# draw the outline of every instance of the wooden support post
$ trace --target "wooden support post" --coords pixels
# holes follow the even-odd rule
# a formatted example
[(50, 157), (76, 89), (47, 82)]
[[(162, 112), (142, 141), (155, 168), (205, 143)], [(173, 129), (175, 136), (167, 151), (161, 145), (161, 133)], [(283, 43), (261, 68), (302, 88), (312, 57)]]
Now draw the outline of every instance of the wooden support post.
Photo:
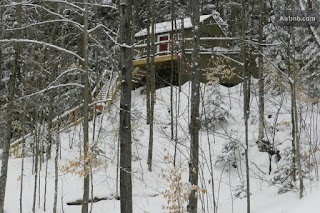
[(18, 158), (19, 156), (19, 143), (18, 143), (14, 145), (13, 148), (15, 158)]
[(77, 122), (77, 111), (75, 110), (71, 112), (70, 115), (70, 122), (74, 124), (75, 126)]

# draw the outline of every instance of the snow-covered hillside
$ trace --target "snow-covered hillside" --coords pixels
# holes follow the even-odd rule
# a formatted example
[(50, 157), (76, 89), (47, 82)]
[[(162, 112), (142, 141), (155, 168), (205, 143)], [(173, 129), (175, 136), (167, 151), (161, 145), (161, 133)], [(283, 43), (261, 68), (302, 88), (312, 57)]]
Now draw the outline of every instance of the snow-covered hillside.
[[(169, 212), (169, 208), (179, 203), (183, 206), (187, 205), (185, 198), (190, 188), (188, 180), (189, 139), (188, 126), (190, 117), (189, 113), (190, 83), (182, 85), (181, 91), (174, 101), (180, 106), (174, 112), (174, 121), (177, 125), (177, 141), (171, 141), (170, 112), (170, 87), (156, 90), (153, 172), (148, 172), (147, 159), (149, 128), (146, 122), (146, 109), (145, 104), (146, 98), (142, 88), (132, 91), (133, 163), (133, 198), (134, 212), (139, 213), (148, 212), (152, 213)], [(215, 85), (202, 85), (202, 116), (212, 114), (219, 114), (218, 122), (201, 129), (200, 171), (199, 186), (199, 211), (213, 212), (214, 199), (219, 213), (246, 213), (244, 143), (243, 97), (240, 85), (231, 88)], [(257, 97), (254, 90), (251, 97), (251, 107), (249, 124), (250, 150), (249, 149), (252, 213), (299, 213), (303, 212), (314, 213), (319, 212), (320, 183), (315, 180), (315, 167), (309, 167), (305, 174), (305, 189), (304, 198), (300, 200), (295, 185), (285, 193), (278, 194), (288, 186), (290, 178), (284, 179), (282, 185), (277, 177), (285, 174), (283, 169), (288, 164), (285, 152), (291, 144), (290, 114), (290, 99), (285, 96), (273, 96), (269, 93), (266, 97), (266, 116), (268, 140), (280, 151), (281, 160), (277, 163), (274, 155), (271, 161), (272, 171), (269, 176), (269, 155), (265, 152), (259, 152), (257, 145), (258, 123)], [(120, 212), (120, 202), (117, 198), (117, 167), (119, 111), (119, 100), (111, 108), (95, 118), (95, 122), (90, 122), (90, 144), (95, 144), (93, 152), (97, 162), (93, 171), (93, 185), (92, 196), (103, 199), (93, 204), (92, 213), (115, 213)], [(59, 175), (58, 212), (72, 213), (81, 212), (81, 205), (66, 205), (70, 202), (82, 199), (83, 183), (82, 177), (76, 174), (70, 174), (81, 170), (77, 163), (69, 162), (79, 162), (82, 132), (82, 127), (78, 126), (64, 131), (59, 135), (61, 142), (61, 155)], [(19, 212), (20, 177), (22, 159), (11, 158), (9, 162), (7, 193), (5, 204), (6, 213), (14, 213)], [(23, 212), (31, 212), (34, 186), (34, 177), (32, 173), (32, 157), (27, 157), (25, 163), (23, 193)], [(52, 212), (54, 188), (54, 153), (52, 158), (48, 163), (46, 206), (46, 212)], [(37, 199), (36, 212), (44, 212), (45, 172), (46, 163), (44, 161), (38, 182), (42, 185), (37, 190)], [(307, 105), (302, 105), (301, 109), (305, 116), (304, 124), (308, 125), (311, 121), (308, 117), (310, 110)], [(302, 132), (302, 150), (307, 156), (309, 147), (306, 138), (307, 134)], [(177, 143), (176, 168), (172, 167), (176, 142)], [(211, 107), (207, 104), (218, 105), (218, 111)], [(315, 162), (320, 159), (311, 159)], [(303, 162), (308, 160), (308, 155)], [(169, 198), (173, 201), (168, 203)], [(176, 87), (174, 91), (179, 92)]]

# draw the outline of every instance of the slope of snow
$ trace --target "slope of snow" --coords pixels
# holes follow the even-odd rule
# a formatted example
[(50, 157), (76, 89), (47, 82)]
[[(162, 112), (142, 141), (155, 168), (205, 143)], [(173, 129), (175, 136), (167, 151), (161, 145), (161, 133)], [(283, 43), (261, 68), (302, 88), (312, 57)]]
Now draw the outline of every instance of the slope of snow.
[[(170, 88), (166, 87), (156, 91), (153, 173), (147, 170), (147, 160), (149, 127), (146, 123), (146, 98), (141, 88), (132, 92), (132, 117), (133, 161), (132, 165), (133, 173), (133, 204), (134, 212), (138, 213), (149, 212), (153, 213), (170, 212), (162, 208), (168, 205), (167, 199), (162, 194), (167, 190), (173, 190), (170, 186), (170, 181), (175, 177), (173, 171), (174, 141), (170, 140)], [(217, 125), (215, 131), (202, 129), (200, 137), (201, 144), (200, 155), (200, 172), (199, 185), (207, 191), (200, 195), (199, 212), (203, 212), (201, 208), (206, 208), (208, 212), (213, 212), (213, 200), (211, 170), (209, 151), (211, 151), (213, 163), (213, 169), (214, 191), (218, 206), (218, 213), (246, 213), (246, 198), (238, 198), (234, 197), (235, 192), (243, 186), (245, 176), (244, 161), (239, 161), (236, 169), (229, 163), (222, 162), (214, 163), (217, 159), (223, 155), (221, 151), (225, 144), (234, 140), (241, 148), (244, 144), (244, 134), (241, 85), (231, 88), (220, 86), (216, 87), (224, 101), (221, 105), (231, 113), (225, 124)], [(293, 191), (278, 195), (279, 186), (271, 186), (271, 178), (268, 174), (269, 162), (268, 154), (259, 152), (256, 144), (258, 124), (257, 97), (253, 92), (249, 125), (250, 148), (249, 153), (250, 163), (251, 195), (252, 212), (267, 213), (282, 213), (319, 212), (319, 204), (318, 200), (320, 193), (318, 182), (305, 180), (305, 197), (299, 201), (297, 193)], [(90, 141), (94, 136), (96, 145), (100, 150), (100, 154), (97, 158), (102, 165), (94, 169), (93, 184), (93, 196), (101, 198), (105, 197), (109, 199), (94, 203), (92, 212), (96, 213), (115, 212), (120, 212), (120, 202), (114, 198), (116, 194), (118, 130), (119, 118), (119, 99), (112, 108), (96, 118), (96, 127), (93, 127), (93, 122), (90, 123)], [(81, 176), (62, 171), (69, 161), (79, 162), (79, 154), (82, 134), (81, 125), (60, 133), (62, 158), (59, 162), (59, 183), (58, 212), (72, 213), (81, 211), (81, 206), (70, 206), (66, 203), (82, 198), (83, 182)], [(174, 115), (178, 114), (177, 149), (176, 165), (180, 168), (182, 186), (188, 187), (189, 134), (188, 130), (190, 107), (190, 84), (186, 83), (181, 87), (180, 98), (174, 97), (174, 103), (179, 102), (179, 112), (175, 111)], [(6, 213), (14, 213), (19, 212), (19, 204), (21, 159), (10, 159), (6, 201), (5, 206)], [(272, 115), (266, 118), (266, 122), (271, 125), (274, 121), (274, 115), (279, 109), (278, 123), (290, 121), (290, 100), (284, 100), (283, 108), (277, 109), (282, 97), (268, 95), (266, 105), (266, 115)], [(25, 166), (23, 192), (23, 212), (31, 212), (34, 186), (34, 177), (32, 173), (32, 158), (28, 156), (25, 160)], [(54, 179), (54, 157), (48, 162), (47, 193), (46, 211), (51, 212), (53, 203)], [(281, 151), (291, 144), (290, 137), (290, 129), (279, 125), (279, 130), (275, 136), (275, 145)], [(36, 212), (44, 212), (45, 161), (40, 174), (41, 189), (37, 188), (37, 197)], [(210, 91), (213, 87), (202, 85), (202, 93), (205, 99), (212, 98)], [(279, 166), (279, 163), (272, 162), (273, 171)], [(243, 155), (243, 148), (236, 155)], [(81, 172), (81, 167), (73, 169)], [(179, 91), (175, 87), (173, 91)], [(186, 206), (186, 201), (182, 204)]]

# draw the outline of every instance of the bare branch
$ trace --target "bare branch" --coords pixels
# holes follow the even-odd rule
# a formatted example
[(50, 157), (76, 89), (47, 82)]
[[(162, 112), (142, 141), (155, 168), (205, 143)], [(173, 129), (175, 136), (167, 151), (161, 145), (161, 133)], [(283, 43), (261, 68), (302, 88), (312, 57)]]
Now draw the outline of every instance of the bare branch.
[(55, 20), (51, 20), (40, 22), (34, 23), (24, 26), (17, 28), (9, 28), (5, 30), (7, 31), (11, 31), (25, 29), (36, 26), (45, 24), (49, 23), (62, 22), (66, 22), (71, 23), (77, 26), (77, 28), (80, 28), (83, 32), (83, 26), (78, 23), (68, 19), (59, 19)]
[(75, 57), (78, 59), (82, 62), (85, 60), (77, 54), (69, 50), (52, 44), (45, 42), (35, 40), (23, 39), (0, 39), (0, 43), (21, 42), (19, 43), (30, 43), (37, 44), (49, 47), (66, 53)]
[(71, 86), (76, 86), (82, 88), (84, 88), (84, 86), (80, 84), (74, 83), (70, 83), (66, 84), (62, 84), (54, 86), (51, 86), (49, 87), (34, 93), (27, 95), (23, 96), (16, 100), (19, 100), (30, 97), (46, 92), (50, 90), (62, 87)]
[(77, 68), (71, 68), (73, 69), (69, 69), (61, 73), (54, 81), (50, 83), (48, 87), (49, 87), (55, 83), (55, 81), (56, 83), (58, 79), (64, 75), (70, 72), (75, 71), (79, 71), (84, 72), (84, 70)]

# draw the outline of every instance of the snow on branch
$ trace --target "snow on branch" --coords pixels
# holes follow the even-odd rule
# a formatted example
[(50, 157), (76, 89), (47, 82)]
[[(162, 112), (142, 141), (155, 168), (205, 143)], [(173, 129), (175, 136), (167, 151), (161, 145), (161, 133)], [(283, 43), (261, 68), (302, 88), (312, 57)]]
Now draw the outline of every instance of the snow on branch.
[(301, 69), (301, 71), (305, 71), (309, 69), (312, 65), (314, 63), (318, 61), (320, 57), (320, 52), (319, 52), (313, 57), (312, 58), (312, 59), (307, 62)]
[(76, 27), (80, 28), (80, 30), (83, 30), (83, 26), (82, 26), (78, 23), (73, 21), (66, 18), (62, 15), (58, 13), (52, 11), (48, 9), (43, 6), (37, 4), (27, 3), (22, 3), (22, 5), (27, 6), (40, 8), (40, 9), (44, 10), (50, 14), (58, 17), (71, 23), (75, 24)]
[(69, 69), (61, 73), (54, 81), (50, 83), (48, 87), (49, 87), (59, 80), (59, 78), (60, 78), (64, 75), (70, 72), (74, 71), (78, 71), (85, 72), (84, 70), (77, 68), (71, 68), (73, 69)]
[(72, 86), (76, 86), (82, 88), (84, 88), (84, 86), (80, 84), (74, 83), (69, 83), (65, 84), (60, 84), (55, 86), (51, 86), (37, 92), (27, 95), (23, 96), (18, 99), (19, 100), (30, 97), (46, 92), (50, 90), (62, 87)]
[(131, 45), (124, 44), (126, 43), (120, 44), (120, 43), (115, 40), (117, 39), (115, 39), (107, 32), (103, 29), (104, 33), (111, 39), (114, 44), (120, 47), (128, 48), (131, 49), (129, 48), (134, 48), (135, 46), (135, 44)]
[(292, 78), (291, 78), (278, 67), (273, 61), (264, 54), (254, 45), (258, 52), (262, 56), (278, 71), (282, 76), (288, 80), (291, 85), (294, 82)]
[(105, 4), (91, 3), (86, 3), (90, 6), (94, 6), (99, 7), (108, 8), (112, 9), (117, 10), (118, 8), (114, 6), (109, 4)]
[(236, 60), (232, 58), (221, 53), (218, 53), (216, 54), (226, 58), (227, 59), (228, 59), (242, 66), (244, 65), (244, 63)]
[(59, 46), (44, 42), (35, 40), (23, 39), (0, 39), (0, 43), (21, 42), (19, 43), (30, 43), (37, 44), (49, 47), (66, 53), (75, 57), (78, 59), (82, 62), (85, 60), (77, 54), (67, 49), (60, 47)]
[[(309, 28), (312, 33), (315, 40), (318, 46), (320, 46), (320, 38), (317, 33), (313, 26), (312, 27), (309, 23)], [(306, 10), (306, 8), (302, 0), (299, 0), (299, 2), (301, 10)]]
[(114, 32), (109, 28), (102, 24), (100, 24), (98, 25), (93, 28), (89, 30), (88, 29), (88, 33), (91, 33), (96, 30), (100, 28), (106, 29), (108, 31), (116, 36), (117, 36), (117, 33)]
[(83, 31), (83, 26), (78, 23), (68, 19), (58, 19), (54, 20), (50, 20), (41, 22), (34, 23), (24, 26), (17, 28), (10, 28), (5, 30), (8, 31), (19, 30), (28, 28), (36, 26), (45, 24), (49, 23), (62, 22), (66, 22), (74, 24), (74, 25)]
[(57, 0), (44, 0), (44, 2), (48, 2), (59, 3), (67, 4), (67, 5), (79, 10), (83, 12), (84, 12), (84, 8), (82, 8), (77, 5), (67, 1)]

